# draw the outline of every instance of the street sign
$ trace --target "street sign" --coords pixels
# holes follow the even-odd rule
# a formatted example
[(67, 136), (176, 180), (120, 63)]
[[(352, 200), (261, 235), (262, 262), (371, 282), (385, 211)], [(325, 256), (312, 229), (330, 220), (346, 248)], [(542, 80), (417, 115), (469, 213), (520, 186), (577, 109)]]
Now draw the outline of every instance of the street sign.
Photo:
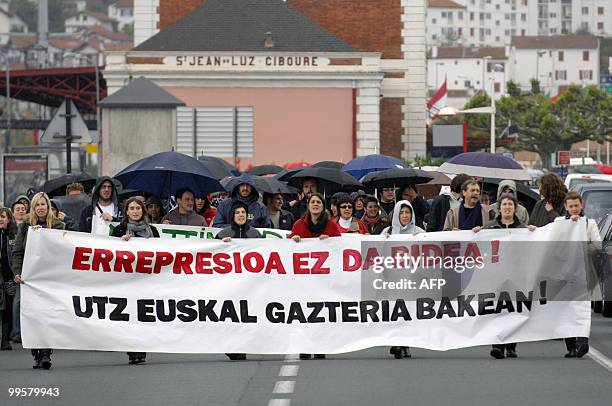
[(607, 84), (602, 83), (601, 85), (600, 83), (600, 89), (603, 91), (608, 93), (612, 93), (612, 83), (605, 83)]
[(69, 116), (71, 132), (70, 130), (71, 141), (82, 143), (91, 143), (92, 139), (88, 128), (73, 102), (67, 99), (62, 104), (39, 140), (43, 143), (55, 144), (57, 143), (66, 144), (67, 126), (66, 122)]
[(557, 154), (557, 164), (562, 166), (566, 166), (570, 164), (570, 151), (558, 151)]
[(603, 74), (605, 75), (600, 75), (600, 84), (612, 84), (612, 75), (607, 75)]

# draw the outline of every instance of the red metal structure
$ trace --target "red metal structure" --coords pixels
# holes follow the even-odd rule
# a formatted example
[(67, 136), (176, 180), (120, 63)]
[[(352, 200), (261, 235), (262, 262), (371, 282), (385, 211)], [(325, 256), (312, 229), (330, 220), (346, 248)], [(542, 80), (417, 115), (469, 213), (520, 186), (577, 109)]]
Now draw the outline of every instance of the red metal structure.
[[(96, 73), (94, 67), (77, 67), (75, 68), (58, 68), (10, 70), (10, 95), (11, 99), (27, 101), (51, 107), (59, 107), (66, 97), (73, 100), (79, 111), (94, 113), (96, 109)], [(100, 68), (99, 81), (100, 100), (106, 97), (107, 93), (106, 83), (102, 76), (102, 72)], [(0, 95), (6, 96), (6, 71), (0, 71)]]

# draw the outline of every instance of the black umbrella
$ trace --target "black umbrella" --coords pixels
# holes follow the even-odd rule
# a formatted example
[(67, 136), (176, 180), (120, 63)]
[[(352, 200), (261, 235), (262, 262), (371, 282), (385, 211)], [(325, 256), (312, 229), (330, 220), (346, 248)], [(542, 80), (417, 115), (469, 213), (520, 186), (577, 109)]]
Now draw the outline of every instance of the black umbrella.
[(371, 172), (364, 176), (361, 180), (364, 185), (370, 193), (373, 189), (389, 188), (402, 188), (410, 185), (426, 183), (433, 179), (433, 176), (427, 172), (423, 170), (412, 168), (397, 168), (380, 171)]
[(52, 179), (44, 183), (41, 190), (46, 193), (51, 197), (61, 195), (65, 195), (65, 189), (67, 185), (77, 182), (82, 184), (86, 192), (90, 192), (96, 182), (96, 178), (85, 172), (80, 173), (74, 173), (66, 174), (54, 179)]
[(273, 177), (281, 181), (288, 181), (291, 177), (299, 172), (304, 169), (309, 168), (311, 168), (308, 166), (302, 166), (304, 167), (300, 167), (291, 169), (285, 169), (281, 172)]
[(340, 191), (349, 192), (355, 191), (359, 189), (363, 189), (363, 185), (349, 174), (338, 169), (320, 167), (318, 168), (310, 167), (300, 171), (292, 176), (288, 181), (289, 185), (300, 189), (305, 178), (313, 178), (317, 180), (318, 184), (318, 191), (326, 195), (329, 195)]
[(294, 194), (298, 192), (294, 188), (289, 186), (284, 182), (278, 180), (273, 177), (263, 176), (252, 176), (253, 179), (256, 185), (256, 189), (260, 192), (264, 193), (279, 194), (277, 193), (286, 194)]
[(197, 159), (201, 162), (207, 163), (210, 162), (222, 167), (227, 171), (231, 173), (226, 176), (239, 176), (241, 172), (237, 170), (235, 166), (232, 165), (228, 162), (223, 159), (217, 157), (205, 155), (200, 155)]
[(252, 167), (248, 172), (251, 175), (255, 176), (270, 175), (274, 175), (279, 173), (283, 171), (284, 170), (281, 166), (275, 165), (269, 164), (271, 165), (261, 165)]
[[(517, 199), (521, 202), (528, 212), (531, 212), (538, 200), (540, 200), (540, 196), (537, 191), (531, 189), (527, 186), (520, 182), (515, 182), (517, 191)], [(492, 193), (496, 197), (499, 184), (502, 179), (492, 178), (483, 178), (482, 181), (483, 186), (483, 190), (490, 194)]]
[(198, 159), (214, 177), (218, 180), (222, 179), (229, 176), (236, 176), (226, 166), (219, 162), (215, 160), (210, 160), (200, 159), (204, 157), (199, 157)]
[(337, 169), (341, 169), (345, 164), (341, 162), (335, 161), (322, 161), (316, 163), (311, 166), (314, 167), (321, 167)]

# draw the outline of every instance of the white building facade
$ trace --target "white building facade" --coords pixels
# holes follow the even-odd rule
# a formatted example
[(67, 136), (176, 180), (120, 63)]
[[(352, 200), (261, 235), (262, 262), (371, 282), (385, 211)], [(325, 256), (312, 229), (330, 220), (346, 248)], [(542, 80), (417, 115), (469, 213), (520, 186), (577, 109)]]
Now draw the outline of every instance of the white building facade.
[(69, 33), (79, 32), (84, 28), (90, 26), (99, 26), (111, 31), (116, 31), (117, 27), (117, 21), (101, 13), (97, 13), (86, 11), (82, 11), (65, 20), (65, 30)]
[(510, 48), (508, 65), (509, 77), (523, 89), (529, 89), (531, 79), (537, 78), (544, 93), (554, 96), (564, 91), (569, 85), (574, 84), (585, 86), (599, 84), (599, 41), (597, 37), (591, 36), (567, 36), (541, 36), (515, 37)]
[(529, 3), (529, 13), (530, 17), (528, 35), (551, 35), (583, 33), (589, 33), (600, 36), (612, 36), (612, 0), (536, 0)]
[(134, 0), (120, 0), (115, 3), (111, 4), (108, 8), (108, 16), (118, 22), (118, 28), (121, 32), (127, 25), (133, 24), (134, 20)]
[(159, 32), (159, 24), (160, 20), (159, 9), (159, 0), (134, 0), (134, 46), (137, 46)]

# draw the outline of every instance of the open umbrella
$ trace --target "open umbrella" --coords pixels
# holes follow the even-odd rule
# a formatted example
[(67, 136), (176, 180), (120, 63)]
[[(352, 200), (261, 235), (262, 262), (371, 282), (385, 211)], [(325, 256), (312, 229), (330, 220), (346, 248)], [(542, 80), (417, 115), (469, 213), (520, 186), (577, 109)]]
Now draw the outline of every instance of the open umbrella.
[(429, 185), (433, 185), (446, 186), (450, 185), (451, 181), (451, 178), (445, 174), (441, 172), (437, 171), (425, 171), (434, 178), (425, 184)]
[(342, 169), (342, 168), (345, 164), (341, 162), (335, 161), (323, 161), (315, 163), (311, 166), (314, 167), (322, 167), (338, 169)]
[[(280, 181), (274, 177), (260, 176), (251, 176), (250, 178), (252, 179), (258, 192), (275, 194), (279, 193), (284, 194), (293, 194), (297, 192), (294, 188), (289, 187), (285, 182)], [(231, 192), (239, 182), (245, 181), (243, 177), (242, 180), (236, 180), (242, 178), (236, 177), (227, 177), (220, 182), (227, 192)]]
[(227, 171), (231, 174), (226, 176), (239, 176), (241, 172), (237, 170), (237, 168), (225, 160), (221, 158), (216, 157), (207, 155), (201, 155), (197, 158), (200, 162), (209, 163), (213, 163), (217, 166), (223, 167)]
[(217, 160), (211, 160), (201, 159), (202, 157), (197, 158), (215, 178), (215, 179), (219, 180), (229, 176), (235, 176), (235, 174), (226, 166)]
[(65, 195), (65, 189), (67, 185), (77, 182), (82, 184), (86, 192), (89, 192), (95, 184), (96, 178), (85, 172), (80, 173), (72, 173), (63, 175), (57, 178), (52, 179), (44, 183), (41, 190), (46, 193), (51, 197), (61, 195)]
[(294, 169), (302, 167), (310, 167), (312, 164), (308, 162), (304, 161), (298, 161), (300, 162), (295, 162), (285, 165), (285, 168), (288, 169)]
[(426, 183), (432, 180), (434, 177), (427, 172), (422, 170), (412, 168), (398, 169), (391, 169), (380, 171), (372, 172), (364, 176), (361, 181), (368, 191), (372, 192), (375, 189), (395, 187), (401, 188), (413, 184), (421, 184)]
[(117, 174), (115, 178), (121, 181), (125, 189), (138, 189), (152, 194), (161, 198), (173, 196), (178, 188), (190, 188), (198, 195), (204, 195), (224, 189), (214, 176), (201, 162), (187, 155), (172, 151), (155, 154), (140, 160), (130, 165)]
[(370, 155), (358, 157), (350, 161), (340, 169), (350, 174), (357, 179), (361, 179), (366, 175), (371, 172), (381, 171), (389, 169), (405, 168), (409, 168), (409, 165), (397, 158), (385, 155), (377, 154), (372, 154)]
[(285, 169), (281, 172), (273, 177), (281, 181), (287, 181), (294, 175), (304, 169), (309, 168), (309, 166), (302, 166), (297, 168), (289, 169)]
[(279, 173), (283, 171), (285, 169), (281, 167), (281, 166), (269, 164), (270, 165), (261, 165), (252, 167), (248, 172), (251, 175), (255, 176), (270, 175), (274, 175)]
[(484, 152), (467, 152), (455, 156), (440, 166), (439, 171), (444, 173), (457, 174), (464, 173), (471, 176), (484, 178), (489, 177), (494, 178), (514, 180), (531, 180), (531, 176), (522, 166), (512, 159), (501, 155)]
[(303, 169), (291, 176), (288, 182), (289, 185), (300, 189), (305, 178), (313, 178), (317, 180), (318, 184), (318, 191), (328, 195), (339, 191), (350, 192), (355, 191), (359, 189), (363, 189), (363, 185), (350, 175), (338, 169), (328, 168), (315, 168), (311, 167)]
[[(517, 198), (524, 206), (528, 212), (531, 212), (536, 202), (540, 200), (540, 196), (537, 191), (533, 190), (520, 182), (516, 182), (517, 194)], [(499, 184), (502, 179), (490, 178), (485, 178), (481, 180), (483, 185), (483, 190), (496, 196)]]

